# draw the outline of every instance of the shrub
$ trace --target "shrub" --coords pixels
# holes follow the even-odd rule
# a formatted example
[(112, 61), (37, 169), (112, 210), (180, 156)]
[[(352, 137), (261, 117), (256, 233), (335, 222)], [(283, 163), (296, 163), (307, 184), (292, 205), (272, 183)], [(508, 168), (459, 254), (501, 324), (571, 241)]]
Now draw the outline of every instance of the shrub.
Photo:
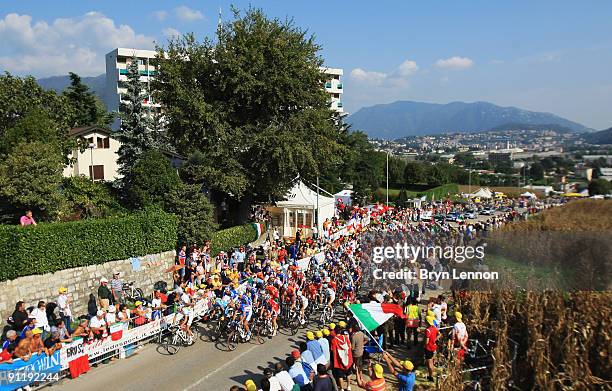
[(250, 223), (245, 225), (237, 226), (215, 232), (211, 238), (211, 256), (216, 256), (221, 251), (226, 251), (234, 247), (238, 247), (241, 245), (247, 244), (256, 240), (257, 238), (257, 234), (255, 229)]
[(3, 250), (0, 254), (0, 281), (12, 279), (23, 276), (48, 273), (70, 268), (99, 264), (115, 260), (126, 259), (133, 256), (139, 256), (175, 249), (178, 220), (175, 216), (156, 209), (150, 209), (132, 215), (102, 219), (90, 219), (61, 223), (42, 224), (27, 227), (13, 226), (0, 226), (0, 244)]

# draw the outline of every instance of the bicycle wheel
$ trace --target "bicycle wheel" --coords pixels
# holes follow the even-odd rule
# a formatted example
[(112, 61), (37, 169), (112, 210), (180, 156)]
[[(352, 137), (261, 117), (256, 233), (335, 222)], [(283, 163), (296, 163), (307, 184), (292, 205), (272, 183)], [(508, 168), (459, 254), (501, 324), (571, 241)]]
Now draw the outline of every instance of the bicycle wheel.
[(144, 294), (141, 288), (135, 288), (136, 296), (137, 294), (137, 299), (141, 299), (144, 298)]
[(256, 338), (256, 340), (259, 344), (263, 344), (265, 341), (266, 328), (264, 324), (259, 323), (255, 329), (254, 330), (254, 334)]
[(160, 344), (163, 348), (169, 355), (173, 355), (177, 353), (180, 349), (180, 345), (174, 343), (174, 335), (176, 335), (172, 333), (169, 333), (162, 335), (160, 339)]
[(226, 347), (228, 351), (234, 351), (237, 347), (238, 336), (238, 332), (235, 328), (228, 333), (228, 336), (226, 342)]
[(296, 315), (295, 317), (291, 319), (289, 323), (289, 328), (292, 336), (297, 334), (300, 327), (300, 322), (298, 317)]

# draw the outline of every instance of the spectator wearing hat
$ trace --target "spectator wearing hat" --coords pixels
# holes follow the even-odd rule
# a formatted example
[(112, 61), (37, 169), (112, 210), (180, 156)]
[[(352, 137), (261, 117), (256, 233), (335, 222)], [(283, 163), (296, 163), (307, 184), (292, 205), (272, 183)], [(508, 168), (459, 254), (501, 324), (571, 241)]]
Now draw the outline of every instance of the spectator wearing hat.
[(115, 304), (124, 303), (123, 298), (123, 283), (120, 277), (120, 272), (116, 271), (113, 274), (113, 278), (111, 279), (110, 284), (113, 302)]
[(462, 314), (459, 312), (455, 312), (454, 317), (455, 315), (456, 322), (453, 326), (452, 334), (452, 338), (453, 342), (455, 348), (458, 349), (457, 354), (457, 360), (460, 362), (464, 357), (467, 350), (468, 335), (466, 326), (462, 320)]
[(434, 365), (433, 359), (435, 354), (437, 350), (437, 346), (436, 342), (438, 334), (438, 330), (434, 323), (435, 323), (435, 317), (431, 316), (427, 316), (426, 321), (428, 325), (427, 329), (425, 331), (424, 345), (425, 355), (425, 361), (427, 366), (428, 372), (428, 381), (434, 381), (433, 375), (435, 370)]
[(106, 311), (111, 303), (112, 295), (111, 291), (108, 286), (108, 280), (103, 276), (100, 280), (100, 285), (97, 292), (100, 308)]
[(292, 391), (295, 385), (295, 383), (288, 371), (285, 368), (281, 362), (278, 362), (275, 366), (275, 373), (274, 377), (279, 383), (282, 391)]
[(416, 376), (414, 372), (414, 365), (410, 360), (398, 361), (387, 352), (383, 352), (383, 356), (391, 373), (398, 379), (399, 387), (399, 391), (412, 391), (414, 387), (416, 380)]
[(98, 310), (95, 317), (90, 320), (90, 329), (95, 339), (102, 339), (107, 332), (107, 324), (105, 318), (105, 312), (102, 310)]
[(39, 328), (34, 328), (32, 331), (32, 340), (30, 345), (30, 349), (31, 353), (36, 354), (40, 354), (44, 352), (44, 353), (48, 355), (47, 349), (45, 348), (44, 343), (42, 339), (42, 330)]
[(244, 384), (246, 391), (257, 391), (257, 387), (255, 383), (252, 379), (248, 379)]
[(57, 304), (59, 308), (60, 317), (64, 320), (65, 325), (69, 333), (73, 332), (72, 331), (71, 324), (72, 318), (72, 314), (70, 306), (71, 306), (72, 298), (68, 294), (68, 289), (65, 287), (60, 287), (59, 290), (59, 295), (57, 300)]
[[(331, 342), (330, 347), (333, 364), (333, 369), (332, 371), (337, 384), (340, 389), (346, 389), (349, 384), (349, 377), (351, 369), (353, 366), (353, 361), (351, 345), (347, 330), (345, 329), (346, 323), (341, 320), (336, 327), (337, 333)], [(346, 382), (346, 388), (344, 386)]]
[(307, 337), (307, 341), (306, 343), (307, 349), (312, 355), (314, 360), (313, 367), (316, 367), (317, 364), (327, 365), (328, 361), (325, 357), (321, 346), (317, 340), (316, 341), (315, 335), (312, 331), (308, 331), (306, 335)]
[(107, 324), (109, 325), (113, 324), (117, 322), (117, 310), (115, 305), (110, 305), (106, 314), (105, 317)]
[(382, 391), (386, 390), (386, 382), (384, 378), (384, 374), (383, 367), (377, 363), (373, 365), (371, 361), (370, 361), (368, 366), (368, 370), (371, 380), (366, 382), (361, 373), (359, 371), (357, 374), (357, 382), (358, 386), (368, 391)]
[(325, 365), (329, 366), (330, 362), (330, 352), (329, 341), (324, 337), (326, 337), (325, 333), (326, 331), (328, 336), (329, 334), (329, 330), (325, 329), (321, 332), (320, 330), (316, 332), (317, 341), (321, 347), (324, 356), (327, 364)]
[(307, 364), (300, 360), (300, 351), (294, 350), (289, 357), (286, 358), (286, 363), (289, 368), (288, 371), (295, 383), (299, 385), (301, 391), (313, 391), (312, 383), (313, 375), (312, 369), (309, 369), (309, 373), (306, 372), (309, 366)]

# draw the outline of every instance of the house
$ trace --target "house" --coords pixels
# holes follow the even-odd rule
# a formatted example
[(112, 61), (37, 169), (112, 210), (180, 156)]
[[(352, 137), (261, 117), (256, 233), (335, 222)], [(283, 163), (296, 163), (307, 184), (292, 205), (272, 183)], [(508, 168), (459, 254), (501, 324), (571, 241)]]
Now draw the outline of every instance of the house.
[(118, 172), (119, 167), (117, 162), (120, 143), (116, 138), (112, 137), (112, 131), (98, 126), (93, 125), (82, 127), (74, 128), (69, 131), (70, 137), (82, 139), (87, 147), (82, 151), (76, 147), (68, 158), (75, 159), (71, 164), (65, 167), (63, 174), (66, 177), (84, 175), (95, 181), (112, 181), (121, 177)]

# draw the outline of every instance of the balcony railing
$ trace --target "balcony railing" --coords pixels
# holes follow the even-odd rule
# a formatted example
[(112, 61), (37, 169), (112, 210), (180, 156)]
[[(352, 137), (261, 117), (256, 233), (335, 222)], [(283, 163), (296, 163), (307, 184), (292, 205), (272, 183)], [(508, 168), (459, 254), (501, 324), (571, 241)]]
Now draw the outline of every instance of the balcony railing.
[(338, 83), (337, 87), (338, 89), (342, 89), (343, 87), (342, 83)]
[[(139, 73), (140, 75), (145, 76), (154, 76), (156, 75), (156, 71), (152, 71), (140, 70)], [(126, 75), (129, 73), (128, 69), (119, 69), (119, 74), (122, 75)]]
[(326, 82), (325, 84), (325, 88), (332, 88), (332, 84), (330, 82)]

